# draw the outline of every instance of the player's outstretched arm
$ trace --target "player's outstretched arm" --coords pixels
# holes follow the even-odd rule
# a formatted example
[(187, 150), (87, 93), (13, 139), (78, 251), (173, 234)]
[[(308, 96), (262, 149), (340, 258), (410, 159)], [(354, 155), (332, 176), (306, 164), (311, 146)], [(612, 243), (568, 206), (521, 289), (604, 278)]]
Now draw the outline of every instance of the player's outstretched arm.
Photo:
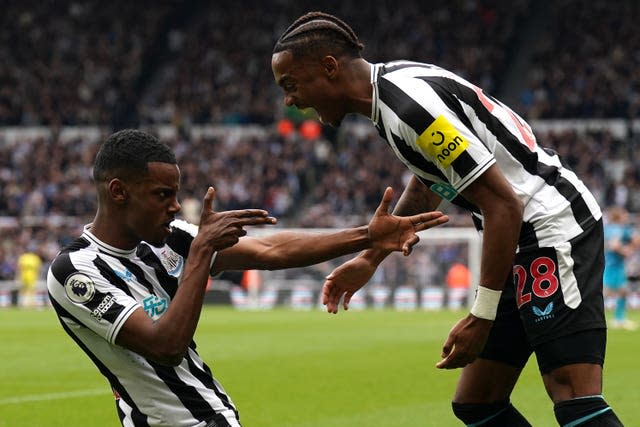
[[(377, 267), (392, 250), (393, 245), (389, 241), (374, 246), (370, 249), (363, 252), (351, 260), (338, 267), (327, 277), (323, 287), (322, 301), (327, 307), (327, 311), (331, 313), (337, 313), (341, 299), (343, 299), (343, 307), (347, 311), (350, 300), (354, 293), (367, 283), (375, 271)], [(370, 227), (375, 234), (378, 230), (376, 222), (389, 216), (397, 220), (401, 220), (420, 218), (420, 220), (429, 224), (428, 228), (447, 222), (448, 218), (445, 214), (434, 218), (433, 215), (441, 215), (441, 212), (429, 212), (407, 217), (401, 217), (388, 214), (388, 210), (393, 194), (390, 188), (387, 188), (376, 214), (370, 223)], [(405, 240), (408, 244), (402, 249), (403, 255), (409, 255), (413, 247), (418, 241), (418, 235), (411, 240)], [(405, 200), (409, 198), (406, 189), (402, 196)], [(420, 199), (426, 198), (424, 193), (420, 191)], [(389, 230), (379, 229), (383, 234)], [(425, 205), (422, 201), (421, 207)], [(418, 205), (414, 203), (412, 207)]]
[(270, 270), (298, 267), (311, 265), (370, 248), (380, 248), (386, 251), (401, 251), (408, 255), (419, 239), (416, 233), (449, 221), (448, 217), (439, 212), (430, 212), (404, 217), (395, 216), (389, 213), (389, 207), (394, 194), (391, 188), (387, 188), (379, 206), (368, 225), (330, 233), (318, 233), (291, 231), (285, 231), (262, 237), (243, 237), (236, 245), (219, 252), (214, 263), (214, 271), (257, 269)]

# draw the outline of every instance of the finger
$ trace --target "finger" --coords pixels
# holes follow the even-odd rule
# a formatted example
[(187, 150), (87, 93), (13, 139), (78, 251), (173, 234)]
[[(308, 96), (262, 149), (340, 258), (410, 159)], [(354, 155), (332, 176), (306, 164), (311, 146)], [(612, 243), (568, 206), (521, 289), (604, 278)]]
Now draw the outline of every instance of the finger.
[(410, 216), (409, 219), (412, 224), (416, 225), (436, 219), (442, 217), (443, 213), (440, 211), (432, 211), (430, 212), (425, 212), (418, 214)]
[(387, 187), (384, 192), (383, 197), (377, 209), (376, 210), (376, 214), (379, 215), (384, 214), (388, 214), (390, 205), (393, 198), (393, 191), (391, 187)]
[(452, 338), (449, 336), (443, 345), (442, 351), (441, 353), (441, 357), (444, 358), (451, 354), (453, 350), (455, 345)]
[(210, 186), (208, 188), (203, 200), (203, 212), (208, 211), (214, 212), (213, 211), (213, 201), (215, 197), (216, 192), (214, 188)]
[(407, 256), (411, 254), (413, 248), (420, 240), (419, 236), (418, 236), (414, 234), (413, 236), (406, 240), (402, 248), (403, 256)]
[(445, 223), (449, 221), (449, 217), (447, 215), (443, 215), (417, 224), (414, 224), (414, 227), (415, 231), (422, 231)]
[(337, 286), (333, 286), (329, 295), (329, 302), (327, 306), (328, 307), (330, 312), (335, 314), (338, 312), (339, 308), (340, 300), (344, 292), (344, 291), (339, 290)]
[(352, 297), (354, 293), (352, 292), (347, 292), (344, 294), (343, 303), (343, 307), (345, 311), (349, 309), (349, 304)]
[(447, 357), (436, 364), (436, 368), (441, 369), (453, 369), (457, 367), (458, 367), (454, 360), (451, 357)]
[(322, 292), (322, 303), (323, 305), (327, 305), (329, 301), (329, 295), (333, 284), (330, 280), (326, 280), (323, 285)]
[(273, 217), (265, 216), (256, 216), (254, 217), (238, 218), (234, 220), (233, 224), (238, 227), (242, 227), (250, 225), (277, 224), (277, 219)]
[(323, 303), (327, 308), (327, 312), (331, 313), (335, 313), (336, 308), (333, 299), (332, 295), (335, 285), (331, 280), (326, 280), (323, 286)]
[(449, 340), (448, 339), (444, 346), (443, 345), (443, 350), (441, 354), (442, 360), (436, 364), (436, 368), (441, 369), (451, 369), (453, 366), (453, 361), (455, 357), (455, 347), (447, 344)]
[(240, 210), (234, 210), (226, 211), (225, 214), (232, 217), (241, 218), (264, 217), (268, 217), (268, 211), (261, 209), (244, 209)]

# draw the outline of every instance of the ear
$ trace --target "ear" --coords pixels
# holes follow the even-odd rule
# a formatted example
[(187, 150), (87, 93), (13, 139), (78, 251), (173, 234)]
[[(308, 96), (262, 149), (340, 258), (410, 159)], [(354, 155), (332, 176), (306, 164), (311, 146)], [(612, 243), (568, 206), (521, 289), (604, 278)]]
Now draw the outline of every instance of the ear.
[(121, 203), (125, 202), (128, 198), (128, 188), (125, 182), (117, 178), (113, 178), (107, 185), (108, 193), (112, 200), (117, 203)]
[(322, 65), (325, 72), (327, 76), (330, 80), (335, 79), (339, 71), (340, 66), (338, 61), (334, 56), (328, 55), (322, 58)]

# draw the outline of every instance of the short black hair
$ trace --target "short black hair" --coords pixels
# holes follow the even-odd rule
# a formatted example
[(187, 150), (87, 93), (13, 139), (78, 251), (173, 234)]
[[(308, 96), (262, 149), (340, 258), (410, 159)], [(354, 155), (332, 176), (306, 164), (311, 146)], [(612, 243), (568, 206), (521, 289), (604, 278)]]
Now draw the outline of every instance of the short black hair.
[(173, 164), (177, 164), (175, 155), (171, 148), (157, 139), (154, 135), (138, 130), (126, 129), (114, 133), (107, 138), (101, 146), (94, 161), (93, 170), (93, 178), (96, 183), (111, 179), (117, 176), (125, 179), (145, 176), (148, 170), (148, 162), (159, 162)]
[(296, 20), (282, 35), (275, 44), (273, 54), (288, 50), (292, 52), (294, 58), (318, 54), (330, 54), (338, 57), (346, 55), (352, 58), (360, 58), (364, 46), (359, 40), (352, 28), (338, 17), (324, 12), (309, 12)]

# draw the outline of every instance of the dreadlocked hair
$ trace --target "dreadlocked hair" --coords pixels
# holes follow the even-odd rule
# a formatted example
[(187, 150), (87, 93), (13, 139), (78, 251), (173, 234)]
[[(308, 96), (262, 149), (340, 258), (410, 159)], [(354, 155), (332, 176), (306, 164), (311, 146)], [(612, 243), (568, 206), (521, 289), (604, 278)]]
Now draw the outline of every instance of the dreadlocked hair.
[(296, 57), (313, 54), (331, 54), (338, 57), (345, 55), (355, 58), (361, 57), (361, 52), (364, 47), (351, 27), (343, 21), (335, 16), (322, 12), (309, 12), (296, 20), (282, 35), (276, 43), (272, 53), (276, 53), (288, 50)]

